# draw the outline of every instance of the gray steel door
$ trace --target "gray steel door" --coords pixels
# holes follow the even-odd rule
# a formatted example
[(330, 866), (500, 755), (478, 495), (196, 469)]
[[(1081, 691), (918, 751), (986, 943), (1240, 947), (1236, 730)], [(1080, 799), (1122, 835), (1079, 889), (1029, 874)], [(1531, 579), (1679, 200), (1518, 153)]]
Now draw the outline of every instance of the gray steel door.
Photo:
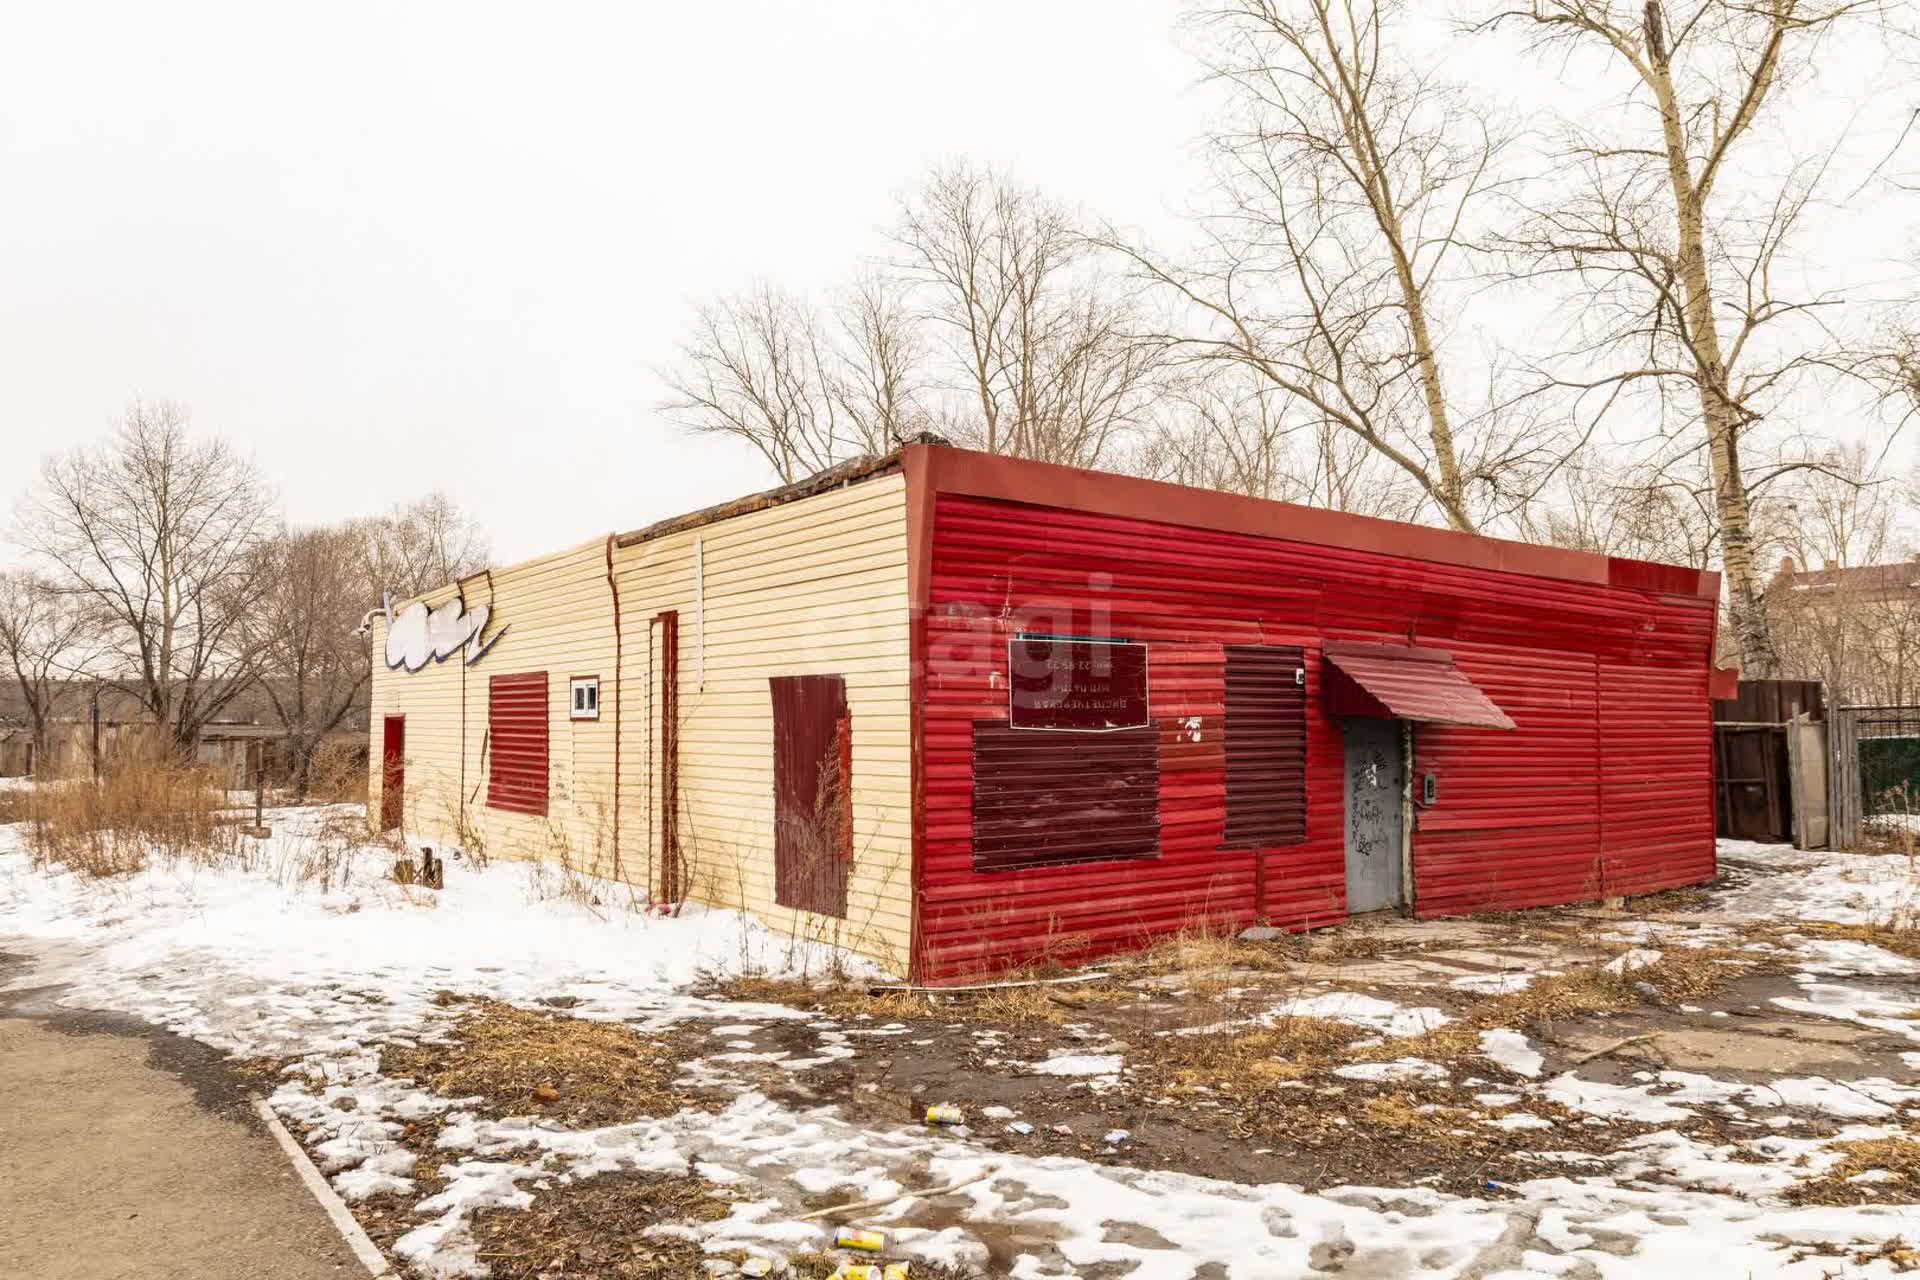
[(1356, 718), (1345, 721), (1346, 884), (1348, 913), (1359, 913), (1399, 906), (1402, 900), (1402, 819), (1403, 785), (1402, 726), (1398, 720)]

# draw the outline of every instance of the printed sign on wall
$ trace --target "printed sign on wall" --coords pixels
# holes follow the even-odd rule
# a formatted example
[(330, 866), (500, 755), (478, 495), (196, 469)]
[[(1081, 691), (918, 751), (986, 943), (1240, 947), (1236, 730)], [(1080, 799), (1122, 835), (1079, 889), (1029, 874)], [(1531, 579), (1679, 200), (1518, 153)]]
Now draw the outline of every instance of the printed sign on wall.
[(491, 613), (489, 605), (480, 605), (470, 610), (457, 598), (431, 610), (422, 602), (411, 603), (395, 615), (389, 595), (383, 600), (387, 623), (385, 658), (388, 668), (418, 672), (430, 662), (442, 662), (465, 647), (465, 665), (476, 663), (507, 631), (506, 626), (484, 637)]
[(1146, 727), (1149, 721), (1147, 645), (1118, 640), (1047, 636), (1017, 636), (1009, 640), (1009, 725), (1016, 729), (1101, 731)]

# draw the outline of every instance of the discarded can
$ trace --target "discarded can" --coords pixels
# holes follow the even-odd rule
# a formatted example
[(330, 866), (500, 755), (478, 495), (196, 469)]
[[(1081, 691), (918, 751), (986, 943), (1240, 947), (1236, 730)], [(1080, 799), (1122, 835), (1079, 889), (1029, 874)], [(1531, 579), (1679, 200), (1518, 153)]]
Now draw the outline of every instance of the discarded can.
[(749, 1256), (740, 1265), (740, 1274), (751, 1277), (765, 1277), (771, 1275), (774, 1265), (772, 1259), (762, 1256)]
[(869, 1264), (843, 1263), (828, 1280), (884, 1280), (882, 1269), (876, 1265)]
[(909, 1264), (905, 1262), (896, 1262), (886, 1266), (883, 1275), (883, 1280), (909, 1280)]
[(1107, 1132), (1104, 1136), (1103, 1140), (1107, 1145), (1116, 1146), (1122, 1145), (1130, 1141), (1132, 1136), (1129, 1130), (1123, 1129), (1115, 1129)]
[(1007, 1126), (1009, 1131), (1023, 1136), (1034, 1133), (1034, 1127), (1031, 1123), (1023, 1121), (1014, 1121)]
[(834, 1238), (834, 1247), (872, 1251), (877, 1251), (885, 1248), (886, 1238), (883, 1232), (847, 1227), (837, 1228)]
[(958, 1125), (964, 1123), (964, 1112), (960, 1107), (946, 1104), (929, 1105), (925, 1114), (925, 1123), (932, 1125)]

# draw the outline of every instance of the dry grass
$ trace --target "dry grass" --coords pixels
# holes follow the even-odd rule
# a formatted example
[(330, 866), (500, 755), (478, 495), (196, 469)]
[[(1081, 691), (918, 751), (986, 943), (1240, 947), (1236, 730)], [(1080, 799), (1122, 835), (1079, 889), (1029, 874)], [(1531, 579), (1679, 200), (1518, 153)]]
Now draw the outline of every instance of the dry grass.
[(645, 1173), (612, 1173), (555, 1185), (536, 1193), (532, 1205), (524, 1210), (493, 1208), (478, 1210), (469, 1221), (479, 1257), (495, 1280), (532, 1280), (536, 1277), (617, 1277), (623, 1280), (675, 1280), (704, 1274), (706, 1255), (698, 1241), (672, 1235), (650, 1236), (646, 1232), (657, 1225), (711, 1222), (730, 1214), (732, 1206), (710, 1183), (695, 1177)]
[(1157, 1040), (1152, 1061), (1135, 1065), (1148, 1088), (1165, 1092), (1204, 1091), (1231, 1097), (1253, 1097), (1285, 1081), (1299, 1080), (1356, 1060), (1388, 1061), (1409, 1057), (1445, 1063), (1482, 1055), (1480, 1032), (1496, 1028), (1516, 1028), (1551, 1037), (1554, 1025), (1632, 1009), (1645, 1002), (1647, 987), (1665, 1001), (1697, 999), (1774, 962), (1760, 955), (1730, 947), (1675, 948), (1666, 951), (1660, 960), (1622, 974), (1612, 973), (1600, 962), (1537, 978), (1522, 991), (1485, 997), (1457, 1012), (1449, 1023), (1419, 1034), (1376, 1039), (1365, 1027), (1318, 1017), (1287, 1017), (1268, 1027), (1197, 1032)]
[[(1830, 1142), (1829, 1149), (1841, 1153), (1843, 1159), (1818, 1177), (1804, 1180), (1789, 1190), (1788, 1199), (1799, 1204), (1848, 1205), (1871, 1203), (1912, 1203), (1920, 1200), (1920, 1140), (1905, 1135), (1874, 1139)], [(1885, 1175), (1875, 1181), (1855, 1182), (1851, 1180), (1868, 1173)]]
[(1177, 1093), (1202, 1091), (1229, 1097), (1253, 1096), (1346, 1059), (1354, 1042), (1370, 1034), (1364, 1027), (1318, 1017), (1287, 1017), (1267, 1027), (1166, 1036), (1156, 1042), (1151, 1060), (1134, 1064), (1142, 1084), (1155, 1090)]
[[(718, 983), (702, 994), (725, 1000), (777, 1004), (818, 1011), (840, 1019), (871, 1018), (882, 1022), (929, 1018), (1012, 1026), (1062, 1023), (1073, 1019), (1091, 1005), (1135, 1000), (1137, 994), (1114, 979), (1051, 985), (1004, 987), (975, 991), (887, 991), (868, 985), (836, 982), (814, 983), (803, 979), (745, 976)], [(1039, 981), (1029, 972), (996, 979), (1000, 982)]]
[(476, 1109), (491, 1116), (539, 1114), (574, 1127), (598, 1127), (671, 1114), (712, 1101), (699, 1093), (673, 1084), (682, 1060), (698, 1054), (705, 1044), (677, 1030), (642, 1034), (622, 1024), (590, 1021), (562, 1014), (524, 1009), (489, 998), (464, 998), (442, 993), (440, 1003), (463, 1007), (448, 1042), (382, 1049), (382, 1074), (412, 1078), (445, 1097), (482, 1099)]
[(164, 760), (123, 760), (100, 780), (76, 780), (28, 789), (24, 810), (27, 852), (36, 867), (59, 864), (88, 877), (103, 878), (136, 872), (152, 861), (213, 863), (239, 854), (243, 837), (227, 812), (225, 799), (206, 772)]
[[(838, 1257), (822, 1252), (806, 1252), (790, 1259), (790, 1270), (780, 1274), (788, 1280), (829, 1280), (836, 1275), (841, 1264)], [(910, 1264), (911, 1280), (988, 1280), (983, 1273), (946, 1264), (915, 1259)], [(860, 1257), (857, 1261), (883, 1269), (887, 1261), (893, 1261), (884, 1254), (873, 1257)]]

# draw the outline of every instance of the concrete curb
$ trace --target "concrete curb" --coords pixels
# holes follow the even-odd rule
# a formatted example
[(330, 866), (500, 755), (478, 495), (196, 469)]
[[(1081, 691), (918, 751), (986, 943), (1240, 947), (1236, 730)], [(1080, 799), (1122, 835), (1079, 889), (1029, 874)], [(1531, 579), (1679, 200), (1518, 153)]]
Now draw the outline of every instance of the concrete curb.
[(312, 1162), (302, 1147), (279, 1120), (265, 1100), (257, 1095), (248, 1095), (253, 1108), (291, 1161), (303, 1182), (325, 1211), (339, 1233), (375, 1280), (397, 1280), (397, 1273), (391, 1268), (378, 1248), (359, 1225), (344, 1202)]

